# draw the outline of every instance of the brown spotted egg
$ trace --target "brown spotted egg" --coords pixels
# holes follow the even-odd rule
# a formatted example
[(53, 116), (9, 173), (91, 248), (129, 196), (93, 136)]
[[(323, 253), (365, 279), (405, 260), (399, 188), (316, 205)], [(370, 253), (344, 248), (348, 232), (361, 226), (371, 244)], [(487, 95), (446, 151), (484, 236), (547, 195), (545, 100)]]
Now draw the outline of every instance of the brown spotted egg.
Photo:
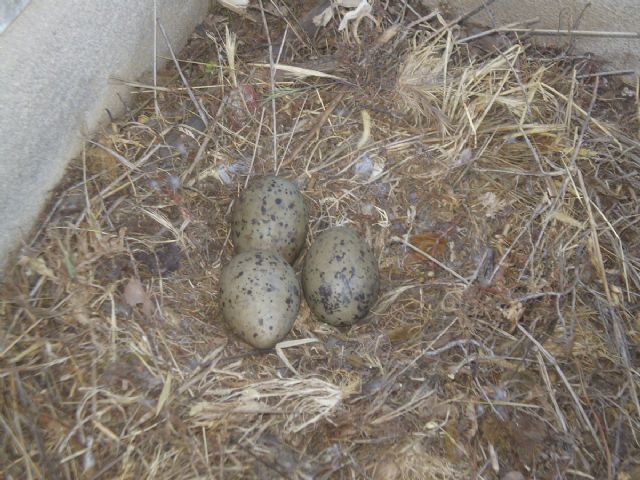
[(305, 241), (308, 224), (308, 213), (303, 197), (295, 185), (285, 179), (274, 176), (264, 176), (253, 179), (234, 204), (231, 217), (231, 234), (237, 253), (255, 249), (278, 252), (287, 262), (292, 263), (297, 257)]
[(376, 299), (379, 280), (377, 263), (372, 250), (356, 231), (348, 227), (337, 227), (325, 231), (318, 236), (307, 252), (302, 274), (302, 285), (305, 297), (311, 310), (318, 319), (333, 325), (350, 325), (366, 316)]
[(238, 254), (223, 268), (220, 283), (220, 302), (222, 315), (234, 332), (249, 344), (259, 349), (271, 348), (289, 333), (297, 316), (300, 304), (300, 288), (295, 272), (291, 266), (276, 253), (252, 250)]

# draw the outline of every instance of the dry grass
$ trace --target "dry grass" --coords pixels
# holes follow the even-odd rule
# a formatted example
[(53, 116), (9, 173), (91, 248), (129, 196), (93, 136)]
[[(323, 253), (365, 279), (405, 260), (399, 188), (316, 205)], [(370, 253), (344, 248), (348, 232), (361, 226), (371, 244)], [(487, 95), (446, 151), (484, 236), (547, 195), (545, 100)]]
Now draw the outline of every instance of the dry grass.
[[(173, 64), (157, 77), (162, 86), (138, 85), (139, 108), (112, 125), (73, 162), (38, 231), (8, 272), (2, 291), (0, 345), (0, 464), (4, 478), (259, 478), (492, 479), (516, 469), (529, 478), (634, 478), (638, 472), (640, 415), (637, 351), (640, 337), (639, 87), (626, 98), (617, 79), (589, 75), (596, 64), (550, 51), (542, 52), (513, 36), (492, 37), (494, 45), (457, 42), (469, 32), (434, 15), (414, 23), (426, 11), (373, 9), (380, 28), (365, 18), (356, 31), (337, 32), (337, 21), (322, 29), (313, 46), (306, 36), (304, 15), (276, 2), (271, 14), (252, 23), (216, 13), (179, 56), (180, 73)], [(217, 309), (219, 269), (233, 254), (226, 219), (233, 199), (251, 176), (275, 171), (299, 183), (312, 213), (308, 243), (325, 227), (349, 222), (361, 230), (377, 251), (383, 286), (380, 300), (369, 319), (345, 331), (315, 322), (304, 304), (288, 342), (273, 351), (255, 352), (227, 332)], [(270, 59), (285, 66), (274, 70), (260, 66)]]

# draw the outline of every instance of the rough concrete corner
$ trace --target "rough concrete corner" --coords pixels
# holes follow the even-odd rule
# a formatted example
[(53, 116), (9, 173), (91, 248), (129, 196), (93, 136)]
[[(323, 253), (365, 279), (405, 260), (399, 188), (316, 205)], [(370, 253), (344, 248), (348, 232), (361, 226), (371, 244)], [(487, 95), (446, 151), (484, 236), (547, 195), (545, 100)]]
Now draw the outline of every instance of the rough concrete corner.
[[(135, 80), (142, 74), (151, 70), (153, 64), (154, 2), (150, 0), (132, 2), (125, 0), (110, 0), (102, 2), (87, 2), (83, 0), (32, 0), (0, 36), (0, 266), (4, 265), (10, 252), (22, 243), (49, 197), (50, 190), (59, 182), (68, 161), (79, 152), (84, 134), (91, 132), (109, 119), (106, 109), (116, 114), (123, 108), (121, 98), (127, 99), (128, 89), (118, 85), (110, 79)], [(191, 0), (187, 2), (157, 0), (157, 15), (166, 30), (174, 49), (179, 51), (208, 10), (209, 0)], [(158, 55), (167, 56), (166, 43), (158, 32)]]

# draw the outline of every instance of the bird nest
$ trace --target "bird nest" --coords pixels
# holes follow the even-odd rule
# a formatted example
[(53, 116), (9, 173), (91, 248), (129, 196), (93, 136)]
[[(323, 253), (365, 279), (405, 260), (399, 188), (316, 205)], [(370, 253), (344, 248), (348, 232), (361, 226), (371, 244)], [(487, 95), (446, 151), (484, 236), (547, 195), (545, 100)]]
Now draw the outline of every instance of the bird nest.
[[(639, 88), (600, 74), (596, 62), (568, 51), (535, 48), (526, 35), (503, 31), (469, 36), (465, 15), (452, 20), (404, 2), (375, 3), (372, 9), (303, 10), (265, 1), (264, 8), (238, 15), (218, 7), (196, 31), (186, 48), (152, 79), (133, 84), (135, 104), (90, 141), (73, 161), (37, 229), (6, 272), (0, 302), (1, 470), (4, 478), (366, 478), (383, 479), (554, 478), (638, 478), (640, 419), (637, 353), (640, 334)], [(252, 176), (274, 173), (296, 182), (306, 199), (311, 218), (307, 246), (326, 227), (348, 224), (359, 230), (375, 250), (381, 277), (381, 296), (367, 319), (349, 328), (335, 328), (315, 320), (304, 303), (290, 335), (272, 350), (255, 351), (231, 334), (218, 312), (220, 270), (233, 254), (228, 220), (231, 204)]]

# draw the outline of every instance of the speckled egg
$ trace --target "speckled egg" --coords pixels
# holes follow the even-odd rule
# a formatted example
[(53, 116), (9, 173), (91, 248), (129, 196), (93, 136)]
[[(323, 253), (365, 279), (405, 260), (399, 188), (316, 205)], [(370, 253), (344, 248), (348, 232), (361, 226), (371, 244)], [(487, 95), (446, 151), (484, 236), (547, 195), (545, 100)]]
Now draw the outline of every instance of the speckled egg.
[(311, 310), (318, 319), (333, 325), (350, 325), (365, 317), (375, 301), (378, 289), (379, 277), (376, 259), (371, 248), (357, 232), (348, 227), (339, 227), (327, 230), (320, 234), (310, 248), (305, 259), (302, 276), (302, 285), (305, 297)]
[(276, 253), (252, 250), (238, 254), (223, 268), (220, 283), (220, 303), (223, 317), (234, 331), (245, 341), (256, 348), (261, 349), (271, 348), (286, 336), (291, 329), (297, 316), (300, 304), (300, 288), (295, 272), (291, 266)]
[(264, 176), (253, 179), (234, 204), (231, 217), (232, 239), (238, 253), (254, 249), (278, 252), (288, 263), (293, 263), (304, 244), (308, 225), (308, 213), (303, 197), (295, 185), (285, 179), (274, 176)]

